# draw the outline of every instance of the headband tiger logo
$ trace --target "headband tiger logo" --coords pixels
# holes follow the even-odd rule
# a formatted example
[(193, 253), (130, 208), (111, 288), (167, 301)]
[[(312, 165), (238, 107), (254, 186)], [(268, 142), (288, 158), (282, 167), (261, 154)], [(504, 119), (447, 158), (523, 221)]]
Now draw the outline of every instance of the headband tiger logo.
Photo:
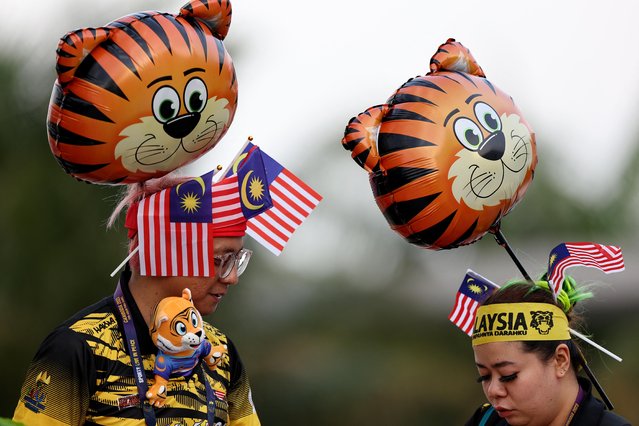
[(156, 12), (142, 12), (123, 17), (100, 28), (87, 28), (70, 32), (60, 40), (57, 51), (57, 80), (54, 85), (47, 120), (49, 144), (54, 155), (65, 171), (78, 179), (98, 184), (126, 184), (162, 176), (195, 159), (216, 146), (232, 122), (237, 107), (237, 82), (233, 63), (222, 42), (228, 32), (231, 20), (231, 6), (228, 0), (209, 2), (194, 0), (182, 7), (178, 15)]
[(429, 74), (410, 79), (393, 94), (385, 104), (372, 107), (352, 119), (347, 125), (342, 143), (344, 148), (351, 151), (353, 159), (370, 174), (370, 182), (377, 204), (391, 227), (410, 243), (430, 249), (452, 248), (472, 243), (480, 238), (501, 220), (523, 196), (532, 178), (537, 161), (534, 134), (511, 98), (486, 79), (483, 71), (468, 50), (454, 39), (450, 39), (432, 56)]

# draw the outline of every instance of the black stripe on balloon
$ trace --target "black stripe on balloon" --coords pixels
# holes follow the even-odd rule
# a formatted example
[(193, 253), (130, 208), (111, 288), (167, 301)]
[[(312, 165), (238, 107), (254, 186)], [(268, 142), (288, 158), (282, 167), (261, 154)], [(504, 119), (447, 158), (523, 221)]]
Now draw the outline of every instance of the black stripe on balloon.
[(76, 55), (65, 51), (62, 49), (58, 48), (56, 51), (57, 55), (64, 58), (72, 58), (76, 56)]
[(407, 87), (412, 87), (416, 86), (428, 88), (433, 89), (439, 91), (443, 93), (446, 93), (446, 91), (442, 89), (442, 88), (430, 81), (424, 78), (415, 78), (404, 84), (400, 89), (400, 90)]
[(416, 199), (394, 203), (387, 208), (383, 213), (387, 221), (392, 225), (404, 225), (408, 223), (437, 198), (440, 193), (438, 193)]
[(343, 144), (345, 149), (352, 151), (364, 138), (365, 137), (361, 137), (347, 142)]
[(433, 121), (426, 117), (422, 115), (415, 112), (406, 110), (399, 108), (393, 108), (383, 117), (382, 122), (397, 120), (413, 120), (422, 121), (430, 123), (434, 123)]
[(441, 237), (446, 230), (453, 219), (456, 213), (456, 211), (441, 221), (434, 225), (422, 231), (410, 235), (406, 238), (408, 242), (417, 245), (421, 246), (432, 245)]
[(224, 64), (225, 54), (225, 50), (222, 42), (218, 38), (214, 37), (214, 40), (218, 51), (219, 71), (219, 75), (220, 73), (221, 75)]
[(47, 123), (48, 132), (52, 139), (53, 139), (58, 143), (63, 143), (68, 145), (85, 146), (90, 146), (101, 145), (105, 143), (105, 142), (92, 139), (81, 136), (49, 121)]
[(405, 93), (399, 93), (392, 96), (388, 103), (392, 106), (403, 103), (415, 102), (424, 103), (435, 106), (438, 106), (435, 103), (425, 98), (416, 95)]
[(377, 175), (371, 176), (371, 186), (375, 197), (381, 196), (389, 193), (413, 181), (437, 171), (438, 169), (406, 167), (397, 167), (386, 171), (386, 175)]
[(353, 119), (351, 119), (351, 120), (345, 129), (344, 134), (346, 136), (352, 133), (356, 133), (360, 131), (360, 129), (353, 127), (350, 126), (350, 125), (353, 121)]
[(111, 180), (105, 183), (115, 185), (119, 184), (127, 178), (129, 176), (125, 176), (121, 177)]
[(92, 54), (89, 54), (79, 65), (75, 73), (75, 77), (86, 81), (92, 84), (102, 88), (128, 101), (128, 99), (117, 84), (105, 70), (98, 61), (96, 61)]
[(145, 25), (158, 36), (165, 46), (168, 51), (172, 54), (171, 44), (168, 36), (163, 28), (157, 20), (155, 15), (148, 15), (143, 18), (139, 22)]
[(476, 87), (478, 86), (475, 83), (466, 73), (454, 70), (449, 71), (455, 73), (456, 73), (464, 78)]
[(139, 79), (141, 79), (139, 74), (131, 58), (120, 46), (110, 40), (102, 44), (103, 48), (117, 59), (125, 66)]
[(431, 58), (430, 63), (433, 64), (439, 65), (440, 63), (439, 61), (433, 58)]
[[(66, 110), (82, 116), (88, 117), (97, 120), (110, 123), (115, 123), (110, 118), (103, 113), (93, 104), (79, 97), (71, 91), (68, 91), (61, 102), (63, 102), (63, 107)], [(62, 105), (62, 103), (55, 102), (57, 103), (55, 104)]]
[(384, 155), (401, 150), (429, 146), (435, 146), (434, 143), (415, 137), (391, 133), (380, 133), (378, 137), (378, 150), (380, 155)]
[(455, 79), (447, 75), (441, 74), (440, 73), (439, 77), (445, 78), (454, 82), (460, 85), (461, 85), (461, 83)]
[(192, 52), (191, 47), (190, 41), (188, 37), (188, 35), (182, 23), (177, 20), (175, 16), (166, 14), (168, 15), (164, 15), (164, 16), (178, 31), (181, 35), (190, 52)]
[(490, 81), (484, 78), (483, 81), (491, 90), (495, 95), (496, 93), (496, 91), (494, 87)]
[(56, 73), (59, 75), (66, 73), (68, 71), (73, 69), (75, 67), (71, 66), (64, 66), (57, 63), (55, 69), (56, 67)]
[(370, 146), (369, 148), (354, 157), (353, 158), (355, 162), (359, 165), (364, 168), (367, 159), (370, 154), (371, 150)]
[(474, 223), (458, 238), (452, 243), (451, 244), (452, 247), (456, 247), (460, 245), (460, 243), (461, 243), (470, 237), (475, 230), (477, 226), (478, 222), (478, 219), (475, 219)]
[[(122, 29), (126, 34), (130, 36), (133, 40), (146, 54), (151, 63), (155, 63), (153, 55), (149, 46), (147, 42), (141, 34), (129, 24), (124, 23), (116, 21), (117, 22), (112, 23), (112, 26)], [(146, 14), (141, 16), (147, 16)]]
[[(208, 59), (208, 51), (205, 33), (205, 30), (202, 25), (197, 19), (190, 17), (183, 17), (188, 22), (194, 27), (194, 31), (200, 41), (204, 53), (204, 57), (205, 63)], [(190, 9), (190, 4), (189, 7)]]
[(108, 165), (108, 163), (104, 164), (97, 164), (93, 165), (87, 164), (80, 164), (67, 161), (61, 158), (56, 156), (56, 159), (65, 171), (70, 174), (81, 174), (90, 173), (100, 169)]

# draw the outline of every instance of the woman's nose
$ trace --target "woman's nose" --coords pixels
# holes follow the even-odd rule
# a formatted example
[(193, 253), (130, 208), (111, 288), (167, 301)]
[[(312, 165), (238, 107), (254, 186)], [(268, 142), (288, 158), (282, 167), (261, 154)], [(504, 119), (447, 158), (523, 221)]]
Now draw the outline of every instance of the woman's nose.
[(504, 384), (497, 379), (491, 379), (487, 386), (486, 391), (486, 395), (490, 400), (494, 400), (494, 398), (504, 397), (507, 393)]

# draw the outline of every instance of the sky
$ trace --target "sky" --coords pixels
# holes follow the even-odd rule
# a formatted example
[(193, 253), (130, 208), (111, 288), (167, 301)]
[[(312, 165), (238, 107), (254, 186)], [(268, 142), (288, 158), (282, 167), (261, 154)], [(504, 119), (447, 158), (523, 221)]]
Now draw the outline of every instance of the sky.
[[(234, 45), (242, 48), (234, 62), (238, 74), (240, 98), (235, 120), (220, 146), (201, 161), (205, 169), (210, 161), (224, 162), (250, 134), (270, 155), (293, 164), (310, 148), (321, 145), (338, 145), (347, 120), (370, 106), (382, 103), (408, 78), (427, 73), (430, 58), (440, 44), (452, 36), (470, 49), (492, 83), (511, 95), (536, 133), (540, 163), (551, 157), (561, 160), (561, 167), (551, 170), (553, 177), (570, 183), (568, 190), (587, 200), (609, 193), (639, 132), (634, 118), (639, 107), (639, 54), (639, 28), (635, 21), (639, 7), (636, 2), (554, 1), (521, 2), (460, 0), (455, 2), (406, 0), (351, 0), (327, 2), (239, 0), (233, 1), (233, 21), (225, 43), (232, 57)], [(127, 14), (146, 9), (177, 12), (182, 1), (119, 0), (97, 1), (61, 0), (40, 3), (35, 11), (31, 2), (13, 2), (10, 16), (0, 28), (4, 47), (34, 58), (30, 66), (40, 70), (47, 61), (52, 67), (57, 40), (71, 29), (101, 25)], [(30, 90), (49, 90), (52, 83), (40, 82)]]
[[(404, 0), (352, 0), (324, 2), (237, 0), (233, 1), (233, 21), (225, 43), (233, 58), (233, 46), (242, 46), (235, 60), (239, 83), (240, 99), (235, 120), (222, 144), (202, 160), (204, 169), (210, 161), (226, 162), (249, 134), (271, 155), (293, 164), (314, 146), (338, 143), (348, 119), (371, 106), (382, 103), (408, 78), (427, 73), (430, 58), (440, 44), (452, 36), (469, 48), (492, 82), (512, 96), (537, 135), (540, 164), (547, 158), (557, 158), (562, 165), (551, 169), (553, 177), (570, 183), (567, 190), (588, 201), (609, 193), (639, 132), (634, 118), (639, 107), (639, 54), (639, 29), (635, 20), (639, 7), (636, 2), (564, 1), (509, 2), (460, 0), (456, 2)], [(101, 1), (59, 0), (40, 3), (35, 11), (30, 2), (13, 2), (9, 18), (0, 28), (0, 36), (6, 49), (17, 49), (24, 55), (32, 55), (34, 71), (50, 60), (52, 67), (57, 40), (71, 29), (101, 25), (127, 14), (146, 9), (177, 12), (182, 1), (119, 0)], [(30, 90), (44, 90), (42, 81)]]
[[(239, 104), (233, 124), (219, 145), (188, 168), (193, 174), (206, 172), (218, 164), (226, 165), (249, 135), (267, 152), (326, 196), (324, 204), (336, 203), (346, 212), (367, 204), (377, 224), (387, 226), (373, 204), (366, 175), (349, 159), (350, 155), (339, 144), (348, 120), (373, 105), (383, 103), (406, 79), (425, 74), (436, 48), (451, 36), (469, 48), (492, 83), (511, 95), (536, 134), (539, 163), (555, 165), (545, 170), (562, 183), (571, 195), (593, 202), (612, 193), (639, 135), (635, 117), (639, 108), (639, 26), (635, 25), (639, 4), (632, 1), (500, 1), (350, 0), (315, 2), (284, 0), (272, 3), (264, 0), (234, 0), (233, 19), (225, 44), (234, 61), (239, 83)], [(38, 77), (43, 69), (54, 67), (56, 42), (66, 33), (79, 28), (100, 26), (129, 13), (151, 9), (177, 13), (182, 1), (118, 0), (100, 1), (58, 0), (41, 2), (35, 10), (32, 2), (13, 2), (8, 17), (0, 28), (1, 49), (16, 52), (26, 58), (24, 91), (49, 93), (53, 82)], [(337, 262), (336, 267), (347, 267), (348, 260), (335, 259), (329, 245), (344, 231), (338, 225), (315, 222), (313, 236), (320, 232), (331, 237), (315, 243), (314, 250), (333, 257), (314, 260)], [(317, 154), (330, 149), (340, 153), (344, 162), (326, 161)], [(306, 263), (303, 253), (289, 253), (287, 263)], [(353, 249), (367, 241), (351, 241)], [(380, 252), (380, 256), (392, 257), (391, 250)], [(308, 243), (310, 233), (297, 239)]]

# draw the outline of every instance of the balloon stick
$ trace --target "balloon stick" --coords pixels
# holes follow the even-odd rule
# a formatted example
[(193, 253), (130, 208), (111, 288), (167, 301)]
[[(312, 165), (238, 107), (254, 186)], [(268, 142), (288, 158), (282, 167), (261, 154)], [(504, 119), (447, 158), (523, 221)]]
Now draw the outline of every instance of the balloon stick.
[(530, 277), (508, 243), (500, 229), (500, 223), (499, 223), (489, 230), (494, 234), (496, 240), (499, 245), (506, 249), (507, 253), (508, 253), (515, 264), (526, 280), (532, 284), (534, 284), (533, 280)]
[(611, 412), (614, 408), (612, 403), (599, 383), (593, 373), (590, 369), (583, 354), (577, 345), (573, 345), (577, 352), (581, 361), (581, 365), (584, 370), (588, 376), (593, 385), (597, 390), (602, 399), (608, 408)]

